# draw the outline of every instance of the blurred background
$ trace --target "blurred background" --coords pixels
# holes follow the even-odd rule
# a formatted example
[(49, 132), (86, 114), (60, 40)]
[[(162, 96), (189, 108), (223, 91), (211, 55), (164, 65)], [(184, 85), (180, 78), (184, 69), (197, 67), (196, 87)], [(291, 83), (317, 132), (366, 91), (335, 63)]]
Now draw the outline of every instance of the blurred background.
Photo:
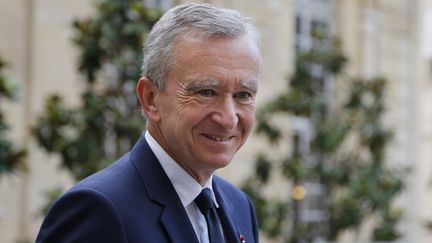
[(135, 84), (139, 77), (141, 45), (153, 23), (170, 7), (187, 2), (207, 2), (217, 6), (235, 9), (253, 18), (262, 36), (261, 45), (264, 72), (260, 85), (255, 131), (230, 165), (217, 173), (245, 190), (251, 197), (256, 205), (264, 242), (430, 242), (432, 238), (432, 107), (432, 26), (432, 0), (213, 0), (203, 1), (147, 0), (0, 0), (0, 243), (34, 242), (45, 211), (53, 200), (76, 181), (110, 164), (130, 147), (145, 128), (134, 93)]

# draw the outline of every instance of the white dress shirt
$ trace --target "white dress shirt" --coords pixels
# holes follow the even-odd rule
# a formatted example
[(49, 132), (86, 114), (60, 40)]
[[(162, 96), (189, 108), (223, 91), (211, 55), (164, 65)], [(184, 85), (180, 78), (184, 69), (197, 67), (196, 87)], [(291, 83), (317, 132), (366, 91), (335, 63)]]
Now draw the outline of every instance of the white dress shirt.
[(191, 222), (197, 237), (200, 243), (209, 243), (208, 233), (206, 220), (195, 203), (194, 200), (201, 192), (203, 188), (209, 188), (212, 193), (213, 200), (217, 208), (219, 207), (212, 189), (212, 175), (205, 183), (203, 187), (176, 162), (168, 154), (157, 142), (150, 134), (147, 130), (145, 133), (145, 138), (151, 149), (159, 161), (162, 167), (180, 198), (181, 201)]

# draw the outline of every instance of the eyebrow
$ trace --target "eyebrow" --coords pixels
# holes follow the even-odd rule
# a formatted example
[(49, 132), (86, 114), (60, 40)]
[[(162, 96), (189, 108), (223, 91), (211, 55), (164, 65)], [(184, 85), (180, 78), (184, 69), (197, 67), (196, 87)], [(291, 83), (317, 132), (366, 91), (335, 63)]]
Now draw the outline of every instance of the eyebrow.
[(203, 89), (215, 89), (218, 85), (218, 81), (209, 79), (207, 79), (207, 80), (195, 81), (191, 83), (185, 87), (185, 90), (189, 92), (196, 92)]
[[(189, 92), (196, 92), (203, 89), (215, 89), (219, 86), (219, 82), (215, 80), (209, 79), (205, 79), (207, 80), (195, 81), (191, 83), (185, 87), (185, 90)], [(239, 86), (241, 89), (245, 89), (248, 90), (253, 93), (257, 93), (258, 85), (257, 87), (257, 82), (251, 81), (242, 81)]]
[(242, 81), (240, 86), (242, 89), (246, 89), (249, 90), (254, 93), (257, 93), (258, 87), (257, 82), (251, 81), (244, 81), (243, 83)]

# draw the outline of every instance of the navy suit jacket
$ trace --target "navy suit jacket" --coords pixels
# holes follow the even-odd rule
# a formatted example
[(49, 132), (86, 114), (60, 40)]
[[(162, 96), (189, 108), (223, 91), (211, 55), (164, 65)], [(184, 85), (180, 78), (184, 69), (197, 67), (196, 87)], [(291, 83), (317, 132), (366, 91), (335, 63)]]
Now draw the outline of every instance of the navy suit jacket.
[[(88, 243), (121, 243), (125, 242), (134, 243), (162, 243), (166, 242), (185, 243), (199, 243), (191, 223), (177, 193), (145, 139), (143, 134), (131, 151), (109, 167), (81, 181), (59, 198), (50, 209), (42, 225), (36, 240), (37, 243), (66, 243), (71, 242)], [(254, 208), (249, 198), (241, 191), (221, 178), (213, 176), (213, 189), (219, 204), (218, 212), (223, 226), (225, 238), (228, 243), (240, 242), (240, 235), (244, 235), (246, 242), (253, 243), (258, 242), (258, 227)]]

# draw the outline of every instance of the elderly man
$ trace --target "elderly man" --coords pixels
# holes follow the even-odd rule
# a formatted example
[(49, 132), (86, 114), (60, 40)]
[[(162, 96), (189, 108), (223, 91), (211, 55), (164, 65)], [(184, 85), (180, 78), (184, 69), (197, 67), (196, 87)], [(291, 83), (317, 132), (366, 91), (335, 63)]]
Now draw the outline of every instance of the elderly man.
[(257, 33), (249, 21), (236, 11), (218, 8), (205, 4), (189, 4), (172, 8), (157, 22), (148, 36), (144, 48), (143, 73), (137, 85), (137, 93), (143, 113), (147, 120), (147, 130), (130, 152), (111, 166), (81, 181), (54, 203), (43, 223), (36, 242), (136, 242), (143, 243), (182, 242), (187, 243), (258, 242), (258, 231), (255, 211), (248, 197), (237, 188), (213, 174), (217, 169), (227, 166), (247, 138), (253, 126), (255, 111), (255, 100), (261, 67)]

